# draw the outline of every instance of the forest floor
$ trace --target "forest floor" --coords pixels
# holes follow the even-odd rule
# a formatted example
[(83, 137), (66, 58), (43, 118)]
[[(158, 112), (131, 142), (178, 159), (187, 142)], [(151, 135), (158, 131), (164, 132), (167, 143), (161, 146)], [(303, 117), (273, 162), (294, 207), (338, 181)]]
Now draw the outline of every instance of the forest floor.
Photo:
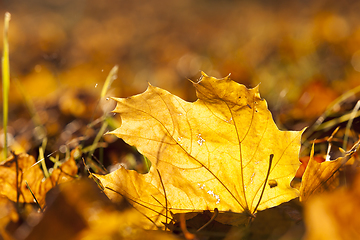
[[(2, 16), (7, 12), (11, 13), (9, 33), (10, 77), (8, 128), (8, 145), (15, 159), (21, 159), (21, 153), (27, 153), (34, 161), (41, 160), (41, 174), (45, 174), (44, 180), (33, 172), (34, 181), (45, 183), (38, 190), (43, 191), (40, 206), (49, 206), (41, 217), (36, 216), (39, 205), (21, 203), (17, 184), (10, 203), (1, 199), (0, 207), (6, 214), (0, 217), (0, 239), (40, 239), (50, 236), (54, 239), (82, 239), (96, 239), (94, 232), (99, 231), (105, 236), (110, 236), (113, 230), (100, 230), (85, 219), (87, 215), (79, 209), (79, 201), (84, 198), (86, 204), (94, 200), (86, 196), (86, 190), (71, 198), (71, 190), (65, 188), (58, 193), (52, 192), (45, 205), (45, 193), (62, 181), (69, 181), (73, 178), (87, 178), (90, 172), (104, 174), (122, 166), (142, 172), (148, 170), (143, 158), (135, 149), (116, 137), (103, 134), (120, 126), (121, 122), (120, 116), (111, 113), (116, 103), (109, 97), (127, 97), (144, 92), (150, 84), (168, 91), (188, 101), (197, 100), (191, 81), (197, 82), (202, 71), (211, 76), (222, 78), (230, 75), (231, 79), (250, 88), (259, 86), (261, 97), (265, 99), (276, 123), (280, 130), (301, 130), (307, 127), (303, 135), (300, 156), (303, 162), (309, 156), (312, 143), (316, 139), (315, 154), (319, 157), (335, 159), (343, 154), (337, 150), (328, 151), (329, 144), (349, 150), (359, 138), (360, 122), (358, 101), (360, 94), (360, 3), (353, 1), (281, 1), (271, 4), (267, 1), (193, 1), (189, 0), (175, 1), (87, 1), (34, 0), (30, 1), (3, 1), (0, 6)], [(306, 234), (301, 203), (290, 203), (291, 211), (283, 210), (290, 206), (285, 206), (275, 213), (265, 213), (259, 222), (255, 222), (247, 235), (249, 239), (300, 239)], [(359, 158), (356, 153), (350, 168), (343, 177), (349, 186), (357, 174)], [(61, 206), (66, 214), (58, 220), (60, 228), (48, 233), (45, 229), (57, 223), (55, 206)], [(64, 166), (73, 176), (60, 180), (61, 173), (54, 171), (69, 158), (75, 161)], [(85, 182), (81, 187), (96, 195), (94, 198), (103, 203), (103, 195)], [(113, 66), (117, 66), (117, 73), (110, 76), (113, 80), (110, 87), (104, 84)], [(230, 231), (225, 227), (220, 227), (220, 238), (226, 238)], [(65, 223), (70, 218), (79, 218), (78, 223), (72, 227)], [(274, 222), (278, 216), (282, 225), (277, 224), (264, 227), (270, 221)], [(102, 207), (100, 211), (115, 213), (123, 210), (106, 209)], [(0, 179), (5, 182), (9, 172), (0, 173)], [(0, 143), (1, 151), (5, 150), (2, 130)], [(67, 205), (55, 205), (62, 199), (66, 199)], [(5, 188), (0, 188), (0, 195), (5, 195)], [(1, 33), (4, 25), (1, 19), (0, 24)], [(57, 236), (65, 228), (71, 229)], [(345, 210), (338, 214), (348, 216)], [(348, 220), (355, 224), (359, 219)], [(341, 221), (337, 227), (347, 224)], [(134, 240), (139, 236), (132, 232)], [(3, 153), (0, 162), (5, 161)], [(82, 213), (71, 214), (75, 210)], [(333, 140), (328, 139), (334, 133)]]

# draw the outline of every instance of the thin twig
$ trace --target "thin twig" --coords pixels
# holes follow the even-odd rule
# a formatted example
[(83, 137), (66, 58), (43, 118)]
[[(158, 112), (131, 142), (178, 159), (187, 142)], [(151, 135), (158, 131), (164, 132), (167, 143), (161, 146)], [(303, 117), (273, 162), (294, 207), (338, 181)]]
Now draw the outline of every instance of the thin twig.
[(217, 208), (215, 208), (214, 211), (214, 213), (210, 220), (204, 225), (197, 230), (196, 232), (198, 232), (202, 230), (208, 226), (211, 222), (213, 222), (218, 215), (219, 212)]

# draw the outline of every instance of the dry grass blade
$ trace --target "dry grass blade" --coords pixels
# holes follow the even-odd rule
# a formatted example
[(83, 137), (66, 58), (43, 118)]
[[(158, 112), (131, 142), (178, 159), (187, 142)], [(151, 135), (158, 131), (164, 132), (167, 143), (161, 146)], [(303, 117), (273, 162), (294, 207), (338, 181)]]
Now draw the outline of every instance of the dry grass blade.
[(358, 113), (360, 113), (360, 112), (358, 112), (360, 107), (360, 100), (359, 100), (352, 111), (346, 127), (345, 132), (344, 140), (343, 145), (343, 149), (345, 150), (347, 149), (347, 145), (350, 132), (350, 128), (351, 128), (353, 121), (357, 114)]

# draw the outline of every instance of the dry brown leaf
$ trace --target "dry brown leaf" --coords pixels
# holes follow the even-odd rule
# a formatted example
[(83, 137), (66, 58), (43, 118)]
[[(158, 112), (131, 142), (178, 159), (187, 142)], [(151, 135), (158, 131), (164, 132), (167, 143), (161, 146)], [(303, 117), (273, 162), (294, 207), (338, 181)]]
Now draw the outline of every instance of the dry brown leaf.
[(327, 161), (320, 163), (314, 160), (314, 144), (311, 151), (309, 162), (302, 178), (302, 182), (300, 188), (300, 201), (307, 201), (312, 195), (323, 192), (328, 190), (332, 190), (339, 186), (338, 170), (346, 163), (357, 150), (359, 146), (360, 142), (359, 140), (344, 156), (331, 161)]
[[(306, 156), (302, 157), (298, 160), (302, 163), (301, 164), (296, 173), (295, 178), (301, 179), (307, 167), (308, 163), (310, 159), (310, 156)], [(325, 161), (325, 158), (322, 156), (313, 156), (314, 160), (319, 163), (321, 163)]]
[(347, 189), (344, 187), (330, 193), (322, 194), (315, 196), (309, 200), (305, 206), (305, 221), (307, 229), (306, 240), (326, 240), (330, 239), (335, 240), (347, 240), (360, 239), (360, 228), (359, 230), (360, 222), (360, 174), (358, 174), (351, 188)]
[[(34, 158), (27, 154), (23, 153), (16, 156), (9, 157), (7, 161), (0, 166), (0, 194), (7, 197), (12, 201), (17, 202), (17, 197), (19, 202), (32, 202), (34, 201), (33, 197), (25, 184), (25, 179), (28, 183), (33, 191), (37, 193), (37, 197), (40, 199), (43, 194), (34, 189), (40, 189), (40, 185), (44, 177), (43, 173), (38, 166), (30, 167), (36, 162)], [(16, 170), (18, 167), (18, 171)]]
[(143, 174), (121, 168), (116, 171), (104, 176), (97, 175), (110, 199), (117, 201), (124, 195), (133, 205), (159, 227), (171, 217), (171, 213), (192, 212), (217, 209), (221, 212), (230, 211), (237, 213), (245, 213), (245, 218), (238, 217), (237, 223), (229, 219), (222, 219), (223, 223), (237, 224), (253, 215), (256, 211), (275, 206), (297, 197), (297, 191), (290, 187), (290, 183), (300, 163), (298, 159), (302, 131), (280, 131), (274, 122), (265, 100), (260, 98), (258, 87), (250, 89), (227, 78), (217, 79), (203, 74), (199, 82), (194, 84), (199, 99), (193, 103), (186, 102), (164, 90), (149, 85), (146, 92), (129, 98), (117, 99), (117, 108), (113, 111), (121, 114), (122, 126), (111, 133), (123, 139), (129, 144), (134, 146), (151, 161), (152, 165), (149, 173)]
[(21, 202), (32, 203), (34, 202), (34, 198), (26, 185), (26, 181), (34, 194), (41, 207), (43, 207), (45, 203), (45, 194), (53, 187), (60, 183), (73, 180), (78, 170), (72, 153), (72, 157), (64, 163), (57, 169), (55, 169), (50, 177), (43, 182), (44, 175), (38, 165), (34, 165), (36, 161), (33, 156), (23, 153), (22, 154), (10, 157), (6, 162), (0, 165), (0, 195), (5, 196), (15, 202)]

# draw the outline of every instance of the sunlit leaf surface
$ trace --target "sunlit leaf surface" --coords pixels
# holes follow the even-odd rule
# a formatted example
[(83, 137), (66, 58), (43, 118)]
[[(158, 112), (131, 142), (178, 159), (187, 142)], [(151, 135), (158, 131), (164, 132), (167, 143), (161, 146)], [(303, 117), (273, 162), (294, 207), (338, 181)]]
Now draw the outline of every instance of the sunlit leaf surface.
[(301, 132), (278, 130), (267, 107), (266, 101), (260, 98), (258, 87), (249, 89), (227, 78), (217, 79), (203, 75), (199, 82), (194, 84), (199, 99), (193, 103), (187, 102), (163, 90), (150, 85), (145, 93), (125, 99), (114, 99), (118, 102), (115, 111), (122, 117), (122, 126), (112, 133), (134, 146), (153, 163), (149, 173), (143, 175), (133, 171), (129, 171), (122, 168), (105, 176), (98, 176), (105, 188), (105, 193), (115, 201), (123, 196), (130, 199), (131, 203), (155, 223), (166, 222), (166, 218), (173, 213), (207, 210), (231, 211), (239, 213), (244, 212), (247, 217), (259, 210), (275, 206), (296, 197), (298, 192), (290, 187), (290, 181), (294, 176), (299, 163), (298, 156)]

